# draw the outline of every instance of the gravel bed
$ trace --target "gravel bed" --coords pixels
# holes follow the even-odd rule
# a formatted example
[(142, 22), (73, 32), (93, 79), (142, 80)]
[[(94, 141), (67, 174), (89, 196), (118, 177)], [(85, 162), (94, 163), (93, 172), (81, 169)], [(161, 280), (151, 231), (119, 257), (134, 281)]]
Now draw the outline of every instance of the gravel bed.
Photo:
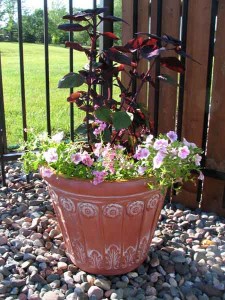
[(159, 223), (146, 261), (137, 269), (132, 272), (119, 276), (97, 276), (86, 273), (78, 269), (65, 254), (64, 244), (58, 226), (46, 186), (38, 174), (33, 174), (31, 181), (27, 183), (18, 163), (12, 163), (6, 166), (8, 187), (0, 187), (0, 299), (9, 300), (17, 299), (22, 300), (64, 300), (96, 300), (105, 299), (152, 300), (158, 299), (173, 300), (183, 299), (190, 300), (225, 299), (225, 220), (212, 213), (206, 213), (199, 210), (192, 211), (179, 204), (166, 205), (162, 210)]

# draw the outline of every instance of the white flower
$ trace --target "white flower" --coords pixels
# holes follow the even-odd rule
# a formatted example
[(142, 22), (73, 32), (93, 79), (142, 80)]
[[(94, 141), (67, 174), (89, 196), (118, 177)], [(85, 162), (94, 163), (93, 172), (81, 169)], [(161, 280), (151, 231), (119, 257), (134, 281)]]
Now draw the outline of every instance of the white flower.
[(62, 140), (64, 136), (64, 133), (62, 132), (60, 132), (52, 136), (52, 141), (57, 142), (55, 143), (60, 143)]
[(49, 151), (44, 152), (43, 155), (45, 159), (48, 163), (55, 162), (58, 160), (58, 156), (56, 148), (51, 148), (49, 149), (47, 150)]

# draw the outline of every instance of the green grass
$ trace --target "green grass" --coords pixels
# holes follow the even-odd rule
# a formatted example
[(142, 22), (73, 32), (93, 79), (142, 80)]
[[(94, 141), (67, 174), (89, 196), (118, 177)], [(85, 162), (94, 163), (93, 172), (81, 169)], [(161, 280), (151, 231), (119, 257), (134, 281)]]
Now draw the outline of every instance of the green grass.
[[(27, 128), (34, 128), (35, 132), (39, 132), (46, 131), (46, 107), (45, 84), (45, 73), (44, 46), (37, 44), (24, 44), (24, 59), (25, 81), (26, 106), (27, 116)], [(3, 83), (6, 121), (7, 139), (8, 145), (14, 145), (19, 144), (23, 137), (21, 100), (20, 85), (19, 56), (19, 48), (17, 43), (0, 42), (0, 49), (2, 57), (2, 63)], [(49, 46), (50, 91), (51, 113), (51, 123), (53, 132), (59, 130), (63, 130), (69, 133), (69, 119), (70, 111), (69, 104), (66, 100), (70, 91), (66, 89), (57, 89), (58, 80), (62, 78), (69, 71), (69, 50), (62, 47)], [(74, 71), (80, 70), (87, 61), (85, 55), (79, 52), (74, 52)], [(84, 113), (75, 107), (75, 129), (83, 119)]]

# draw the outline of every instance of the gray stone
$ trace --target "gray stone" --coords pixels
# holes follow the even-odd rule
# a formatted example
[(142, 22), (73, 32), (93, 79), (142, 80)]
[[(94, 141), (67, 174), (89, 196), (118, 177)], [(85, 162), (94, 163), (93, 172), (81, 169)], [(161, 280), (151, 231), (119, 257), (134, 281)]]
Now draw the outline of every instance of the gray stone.
[(106, 290), (110, 290), (111, 286), (111, 282), (107, 280), (99, 278), (98, 278), (94, 281), (94, 285), (98, 286), (99, 288), (103, 288), (101, 289), (108, 291)]

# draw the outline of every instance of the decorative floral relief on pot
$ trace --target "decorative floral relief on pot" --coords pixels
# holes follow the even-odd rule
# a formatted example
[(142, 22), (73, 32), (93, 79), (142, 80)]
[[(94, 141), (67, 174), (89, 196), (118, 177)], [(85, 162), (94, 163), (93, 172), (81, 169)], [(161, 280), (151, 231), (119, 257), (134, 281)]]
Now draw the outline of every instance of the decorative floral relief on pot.
[(144, 206), (144, 202), (142, 201), (137, 201), (133, 202), (129, 204), (128, 203), (127, 210), (128, 215), (133, 216), (135, 216), (143, 212)]
[(85, 250), (84, 246), (80, 240), (73, 240), (72, 244), (73, 246), (73, 251), (74, 249), (73, 253), (75, 257), (76, 262), (82, 264), (84, 264), (86, 261), (86, 257)]
[(110, 204), (103, 207), (103, 215), (110, 218), (115, 218), (122, 215), (123, 207), (121, 205), (117, 204)]
[(148, 246), (149, 235), (144, 236), (140, 241), (139, 246), (137, 253), (137, 262), (141, 261), (141, 260), (145, 259), (146, 255), (148, 251), (148, 248), (149, 244)]
[(88, 256), (90, 265), (92, 268), (96, 268), (101, 269), (103, 260), (103, 258), (99, 251), (95, 250), (88, 250)]
[(71, 212), (75, 213), (76, 209), (75, 210), (75, 206), (72, 200), (68, 198), (60, 197), (60, 201), (63, 207), (66, 211), (71, 213)]
[(135, 248), (131, 246), (127, 248), (123, 253), (124, 260), (121, 267), (126, 268), (133, 265), (135, 262), (136, 248)]
[(156, 207), (158, 204), (158, 202), (160, 198), (160, 194), (155, 194), (153, 195), (152, 195), (150, 199), (148, 201), (147, 205), (147, 209), (152, 209), (156, 208)]
[(56, 204), (58, 204), (58, 196), (49, 186), (49, 194), (52, 201)]
[(106, 247), (105, 253), (105, 256), (107, 267), (108, 270), (113, 269), (118, 269), (119, 267), (121, 254), (121, 250), (119, 246), (112, 244), (114, 245), (110, 245), (107, 249)]
[(90, 203), (79, 203), (78, 205), (80, 213), (84, 216), (88, 218), (92, 218), (98, 215), (98, 208), (97, 206)]

